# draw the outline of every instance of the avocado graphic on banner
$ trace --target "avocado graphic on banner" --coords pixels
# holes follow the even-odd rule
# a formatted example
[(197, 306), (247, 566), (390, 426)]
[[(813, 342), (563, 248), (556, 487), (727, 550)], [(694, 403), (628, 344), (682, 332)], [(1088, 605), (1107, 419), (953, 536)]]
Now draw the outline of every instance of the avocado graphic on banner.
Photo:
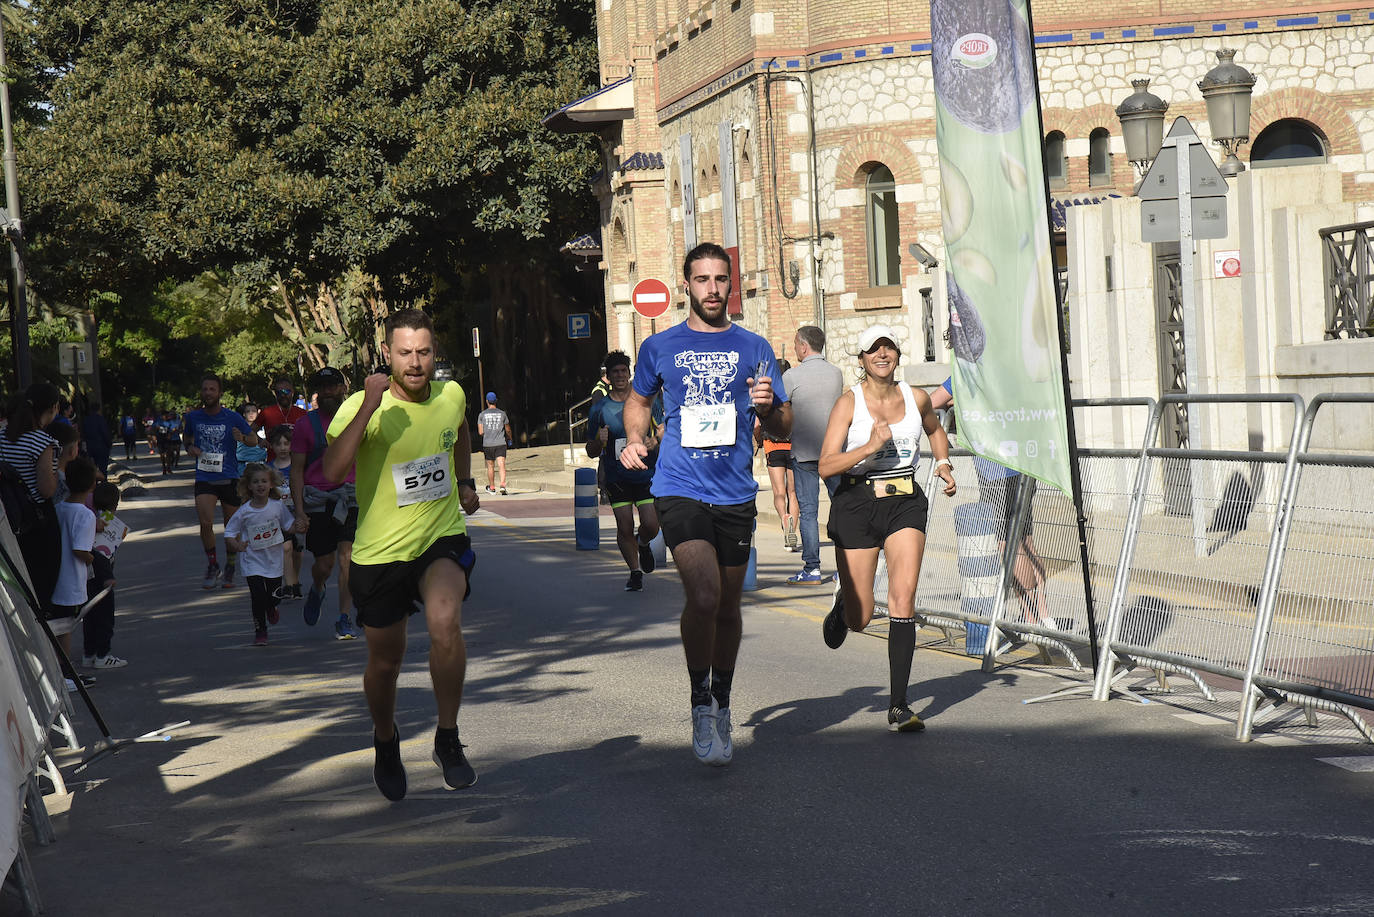
[(948, 276), (948, 303), (959, 442), (969, 450), (1072, 493), (1051, 250), (1032, 45), (1024, 1), (1012, 0), (931, 0), (932, 59), (937, 103), (936, 118)]

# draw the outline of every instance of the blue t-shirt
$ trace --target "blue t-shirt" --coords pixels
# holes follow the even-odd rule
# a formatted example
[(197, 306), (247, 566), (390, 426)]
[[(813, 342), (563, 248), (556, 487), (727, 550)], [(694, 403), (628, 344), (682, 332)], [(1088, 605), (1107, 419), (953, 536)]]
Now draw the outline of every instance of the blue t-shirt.
[(258, 445), (249, 446), (241, 442), (236, 442), (236, 459), (241, 468), (252, 462), (265, 463), (268, 458), (268, 450), (266, 446), (266, 431), (259, 429), (258, 434)]
[(181, 440), (180, 431), (180, 421), (170, 418), (166, 418), (156, 421), (154, 428), (158, 435), (158, 439), (168, 444), (180, 444)]
[[(237, 442), (232, 435), (231, 430), (238, 430), (246, 435), (251, 433), (250, 425), (241, 415), (225, 407), (212, 415), (200, 408), (187, 413), (184, 422), (185, 436), (188, 442), (201, 450), (203, 454), (197, 458), (196, 480), (214, 483), (240, 478), (236, 447)], [(217, 455), (220, 470), (214, 470)]]
[[(626, 437), (623, 415), (624, 403), (607, 396), (594, 404), (589, 415), (588, 428), (594, 436), (604, 425), (608, 431), (607, 442), (601, 454), (600, 464), (607, 482), (628, 483), (641, 483), (651, 481), (659, 450), (651, 451), (646, 458), (647, 470), (627, 469), (620, 463), (617, 442)], [(654, 400), (651, 416), (654, 423), (661, 426), (663, 418), (662, 398)]]
[(664, 402), (663, 436), (652, 484), (653, 495), (686, 497), (713, 504), (732, 505), (753, 501), (758, 486), (752, 474), (754, 416), (747, 380), (755, 376), (761, 362), (764, 374), (772, 379), (775, 409), (787, 400), (773, 350), (765, 339), (734, 324), (720, 332), (694, 331), (685, 322), (648, 337), (640, 348), (633, 385), (635, 392), (646, 398), (662, 391)]

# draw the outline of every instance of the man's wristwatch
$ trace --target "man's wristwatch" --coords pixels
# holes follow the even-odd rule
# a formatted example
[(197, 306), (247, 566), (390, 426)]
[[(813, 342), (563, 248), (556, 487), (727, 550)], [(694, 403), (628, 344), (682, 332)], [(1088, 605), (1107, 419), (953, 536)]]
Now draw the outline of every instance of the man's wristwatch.
[(459, 487), (467, 486), (469, 488), (475, 491), (475, 479), (471, 477), (458, 480), (457, 485)]

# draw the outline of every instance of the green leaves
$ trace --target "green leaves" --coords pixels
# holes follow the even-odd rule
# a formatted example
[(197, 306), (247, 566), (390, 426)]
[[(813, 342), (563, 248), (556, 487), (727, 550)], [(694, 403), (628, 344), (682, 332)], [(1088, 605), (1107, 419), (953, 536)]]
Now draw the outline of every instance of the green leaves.
[(31, 107), (20, 159), (31, 238), (42, 239), (36, 280), (49, 294), (79, 300), (92, 289), (121, 289), (149, 275), (191, 277), (206, 269), (296, 273), (312, 283), (336, 278), (351, 268), (365, 269), (391, 288), (394, 278), (435, 270), (458, 274), (480, 265), (451, 263), (457, 250), (487, 255), (534, 239), (554, 245), (592, 219), (585, 185), (596, 165), (590, 139), (550, 134), (539, 123), (544, 114), (593, 85), (596, 59), (589, 12), (573, 0), (489, 0), (467, 4), (445, 0), (272, 0), (35, 0), (30, 8), (36, 27), (24, 59), (48, 93), (48, 102)]

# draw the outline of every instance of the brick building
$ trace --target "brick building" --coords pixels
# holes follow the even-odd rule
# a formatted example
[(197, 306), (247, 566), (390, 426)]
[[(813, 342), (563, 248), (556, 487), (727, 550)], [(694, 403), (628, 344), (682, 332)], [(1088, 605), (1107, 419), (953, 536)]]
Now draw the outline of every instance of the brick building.
[[(600, 202), (609, 346), (633, 353), (652, 327), (630, 308), (630, 289), (639, 278), (658, 277), (679, 289), (659, 327), (685, 317), (686, 301), (677, 282), (682, 254), (695, 240), (723, 241), (739, 250), (739, 321), (764, 335), (782, 354), (798, 324), (823, 324), (838, 350), (850, 345), (863, 326), (877, 320), (907, 328), (908, 380), (929, 383), (911, 364), (928, 359), (932, 377), (943, 371), (942, 268), (940, 179), (927, 0), (706, 0), (600, 0), (597, 22), (603, 89), (549, 116), (555, 129), (597, 131), (605, 166), (593, 189)], [(1267, 165), (1324, 162), (1339, 172), (1339, 195), (1353, 208), (1374, 199), (1374, 7), (1331, 3), (1276, 4), (1271, 0), (1119, 0), (1107, 16), (1091, 16), (1070, 0), (1037, 0), (1032, 7), (1050, 179), (1060, 217), (1072, 205), (1130, 194), (1136, 177), (1125, 157), (1114, 107), (1131, 93), (1132, 78), (1152, 77), (1151, 90), (1170, 103), (1169, 120), (1184, 114), (1208, 141), (1206, 109), (1195, 84), (1216, 63), (1214, 52), (1227, 46), (1256, 77), (1249, 144), (1240, 158)], [(1060, 265), (1074, 261), (1061, 243)]]

